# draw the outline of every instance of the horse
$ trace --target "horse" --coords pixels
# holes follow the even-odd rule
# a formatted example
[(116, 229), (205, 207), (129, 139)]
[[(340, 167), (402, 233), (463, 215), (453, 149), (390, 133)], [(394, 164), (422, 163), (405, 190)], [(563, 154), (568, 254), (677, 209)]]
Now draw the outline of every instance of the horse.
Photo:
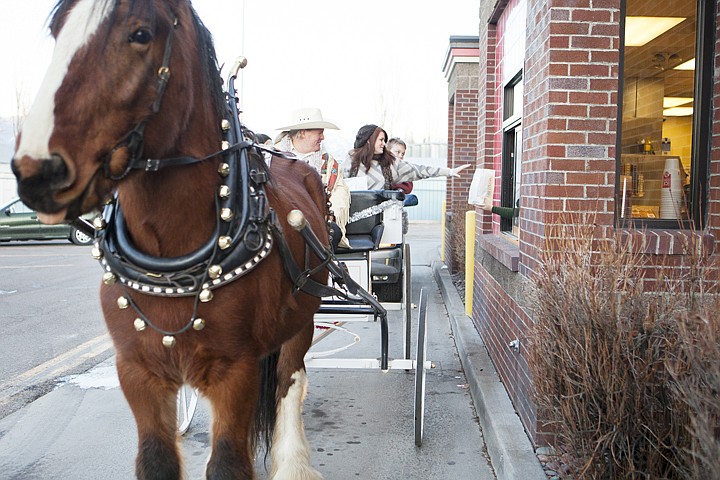
[(308, 382), (303, 359), (313, 340), (313, 318), (321, 299), (299, 287), (307, 282), (324, 285), (328, 278), (321, 259), (311, 253), (301, 235), (281, 221), (297, 209), (324, 246), (328, 246), (326, 193), (317, 171), (303, 162), (274, 155), (269, 162), (239, 120), (233, 83), (225, 91), (211, 35), (188, 0), (58, 0), (49, 18), (50, 32), (56, 42), (51, 64), (18, 136), (12, 165), (21, 198), (47, 223), (67, 222), (97, 207), (105, 210), (93, 223), (98, 240), (92, 252), (103, 268), (100, 296), (104, 318), (115, 348), (120, 385), (136, 422), (139, 443), (134, 469), (138, 479), (178, 479), (184, 474), (176, 433), (176, 394), (184, 383), (198, 389), (212, 407), (212, 444), (205, 475), (209, 479), (255, 479), (254, 464), (264, 442), (272, 479), (318, 479), (322, 475), (313, 467), (301, 415)]

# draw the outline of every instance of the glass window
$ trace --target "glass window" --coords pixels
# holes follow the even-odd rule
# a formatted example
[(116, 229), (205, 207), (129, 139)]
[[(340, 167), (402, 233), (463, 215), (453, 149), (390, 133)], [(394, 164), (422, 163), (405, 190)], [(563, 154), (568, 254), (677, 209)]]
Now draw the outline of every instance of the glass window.
[(617, 216), (620, 222), (637, 221), (665, 228), (686, 226), (691, 222), (700, 228), (701, 212), (707, 177), (706, 171), (710, 145), (709, 129), (710, 77), (712, 70), (713, 34), (708, 39), (703, 34), (704, 29), (713, 28), (712, 0), (675, 0), (671, 2), (656, 2), (652, 0), (625, 0), (623, 14), (624, 28), (622, 58), (621, 113), (618, 149), (619, 157)]
[(500, 199), (501, 206), (513, 210), (513, 216), (502, 215), (500, 221), (500, 230), (517, 237), (519, 233), (518, 215), (520, 202), (521, 170), (522, 138), (522, 126), (521, 122), (522, 114), (523, 90), (522, 75), (518, 74), (504, 89), (503, 112), (503, 131), (501, 192)]

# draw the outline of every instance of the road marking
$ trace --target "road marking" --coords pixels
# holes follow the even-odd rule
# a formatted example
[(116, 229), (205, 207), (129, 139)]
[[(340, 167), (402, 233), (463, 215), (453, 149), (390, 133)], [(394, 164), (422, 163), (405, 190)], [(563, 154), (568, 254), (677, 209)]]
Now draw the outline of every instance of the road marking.
[(33, 368), (15, 376), (0, 384), (0, 404), (6, 399), (30, 386), (61, 376), (84, 362), (97, 356), (112, 348), (112, 344), (109, 334), (105, 333), (87, 341), (68, 351)]
[(17, 269), (38, 268), (63, 268), (75, 266), (72, 264), (52, 264), (50, 265), (28, 265), (6, 266), (0, 266), (0, 269)]
[(82, 253), (68, 253), (64, 252), (60, 253), (24, 253), (20, 252), (16, 253), (0, 253), (0, 258), (5, 257), (9, 258), (22, 257), (57, 257), (61, 256), (66, 257), (84, 257), (89, 255), (86, 251)]

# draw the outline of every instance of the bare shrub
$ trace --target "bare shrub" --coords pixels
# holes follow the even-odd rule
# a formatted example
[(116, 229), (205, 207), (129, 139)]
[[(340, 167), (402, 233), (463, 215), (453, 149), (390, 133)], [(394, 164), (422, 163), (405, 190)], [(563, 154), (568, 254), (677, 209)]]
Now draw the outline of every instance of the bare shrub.
[[(648, 269), (647, 259), (631, 241), (642, 236), (621, 233), (605, 239), (600, 228), (570, 221), (549, 226), (541, 259), (541, 268), (535, 279), (535, 322), (529, 334), (528, 363), (534, 382), (537, 407), (558, 439), (556, 447), (575, 478), (719, 478), (718, 424), (720, 381), (720, 348), (717, 318), (707, 314), (718, 306), (716, 291), (717, 266), (712, 264), (695, 235), (688, 235), (684, 256), (668, 258), (656, 269)], [(654, 278), (646, 278), (645, 272), (655, 272)], [(649, 283), (654, 291), (646, 292)]]
[(449, 247), (450, 247), (451, 273), (460, 275), (464, 275), (465, 269), (465, 262), (466, 234), (465, 230), (466, 212), (472, 209), (467, 203), (458, 203), (453, 204), (452, 217), (451, 215), (449, 229), (451, 241)]

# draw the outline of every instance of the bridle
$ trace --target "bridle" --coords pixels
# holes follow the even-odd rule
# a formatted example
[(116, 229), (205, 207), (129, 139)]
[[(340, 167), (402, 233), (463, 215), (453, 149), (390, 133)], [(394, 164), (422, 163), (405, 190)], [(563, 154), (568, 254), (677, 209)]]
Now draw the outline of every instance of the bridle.
[[(178, 17), (174, 17), (170, 30), (166, 39), (162, 62), (157, 72), (156, 79), (157, 84), (155, 97), (148, 114), (131, 129), (111, 150), (105, 157), (103, 164), (103, 172), (105, 177), (114, 181), (122, 180), (133, 170), (157, 171), (161, 168), (173, 166), (188, 165), (204, 161), (216, 156), (222, 152), (216, 152), (203, 158), (183, 157), (160, 159), (143, 158), (144, 148), (144, 136), (146, 125), (151, 118), (159, 112), (165, 91), (170, 78), (170, 59), (172, 52), (175, 30), (179, 25)], [(129, 159), (123, 171), (117, 175), (113, 175), (111, 165), (115, 153), (124, 148), (128, 150)], [(242, 146), (234, 146), (236, 150)]]

